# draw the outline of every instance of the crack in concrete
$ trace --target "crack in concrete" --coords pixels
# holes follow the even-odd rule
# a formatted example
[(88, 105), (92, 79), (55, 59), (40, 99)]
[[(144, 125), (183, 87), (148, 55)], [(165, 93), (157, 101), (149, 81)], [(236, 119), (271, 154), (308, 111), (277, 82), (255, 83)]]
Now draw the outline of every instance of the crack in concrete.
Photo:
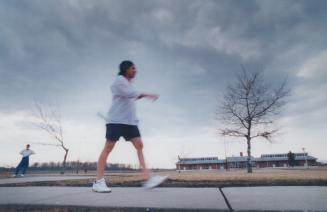
[(226, 204), (229, 210), (230, 211), (232, 211), (230, 212), (234, 211), (231, 206), (227, 198), (222, 190), (222, 188), (218, 187), (220, 188), (218, 188), (220, 192), (223, 197)]

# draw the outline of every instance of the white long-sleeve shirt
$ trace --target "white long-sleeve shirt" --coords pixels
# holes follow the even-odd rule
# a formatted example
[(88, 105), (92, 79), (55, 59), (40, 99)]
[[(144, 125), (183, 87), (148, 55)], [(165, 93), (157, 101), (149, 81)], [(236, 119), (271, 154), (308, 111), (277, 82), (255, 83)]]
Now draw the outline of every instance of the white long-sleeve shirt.
[(107, 123), (125, 124), (130, 125), (137, 125), (139, 121), (136, 115), (136, 106), (135, 102), (141, 93), (135, 90), (130, 82), (123, 75), (119, 75), (112, 84), (111, 89), (113, 95), (111, 108), (109, 110), (107, 114)]
[(27, 157), (33, 154), (34, 154), (36, 153), (32, 150), (28, 149), (23, 149), (20, 153), (23, 157)]

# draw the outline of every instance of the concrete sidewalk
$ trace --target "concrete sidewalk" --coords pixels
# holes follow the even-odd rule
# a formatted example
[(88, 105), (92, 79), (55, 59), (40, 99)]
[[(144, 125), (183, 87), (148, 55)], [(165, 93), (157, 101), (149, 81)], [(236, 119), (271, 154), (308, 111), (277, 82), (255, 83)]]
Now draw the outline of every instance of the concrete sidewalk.
[(0, 187), (0, 205), (41, 205), (64, 206), (106, 207), (107, 208), (139, 208), (140, 210), (149, 208), (174, 209), (194, 209), (205, 210), (216, 209), (224, 211), (229, 211), (222, 196), (217, 188), (159, 188), (150, 190), (146, 190), (142, 188), (126, 188), (116, 187), (112, 188), (112, 193), (96, 193), (91, 191), (91, 187)]
[(278, 211), (327, 211), (327, 187), (317, 186), (275, 186), (273, 187), (244, 187), (224, 188), (223, 192), (231, 206), (235, 210), (247, 210), (249, 211), (256, 210), (263, 211), (261, 210)]
[(48, 206), (57, 206), (98, 208), (115, 209), (119, 208), (125, 211), (143, 211), (148, 209), (177, 211), (181, 209), (188, 210), (209, 211), (207, 210), (229, 211), (233, 210), (244, 211), (327, 211), (327, 187), (255, 187), (223, 188), (221, 192), (218, 188), (158, 188), (151, 190), (147, 190), (137, 187), (116, 187), (112, 188), (112, 193), (101, 194), (92, 192), (90, 187), (0, 187), (0, 208), (11, 205)]
[(27, 176), (23, 177), (18, 177), (6, 178), (0, 179), (0, 185), (13, 184), (19, 183), (38, 182), (52, 181), (71, 180), (85, 179), (89, 179), (96, 178), (93, 176)]
[(84, 179), (95, 178), (92, 176), (31, 176), (22, 178), (10, 178), (0, 179), (0, 209), (9, 206), (28, 206), (33, 208), (34, 206), (55, 207), (76, 207), (81, 208), (85, 207), (97, 209), (97, 208), (114, 209), (120, 208), (124, 211), (143, 211), (146, 209), (161, 209), (173, 211), (184, 210), (191, 210), (206, 211), (211, 210), (226, 211), (230, 211), (234, 210), (239, 211), (327, 211), (327, 187), (321, 186), (297, 186), (253, 187), (207, 188), (159, 188), (148, 190), (138, 187), (112, 187), (113, 192), (104, 194), (95, 193), (91, 191), (91, 187), (50, 187), (42, 186), (14, 187), (6, 187), (6, 185), (19, 183)]

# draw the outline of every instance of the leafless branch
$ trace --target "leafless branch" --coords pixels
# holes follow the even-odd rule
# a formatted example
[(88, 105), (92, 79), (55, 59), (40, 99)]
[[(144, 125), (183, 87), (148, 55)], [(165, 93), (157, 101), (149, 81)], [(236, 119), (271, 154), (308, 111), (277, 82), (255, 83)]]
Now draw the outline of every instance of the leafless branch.
[[(249, 73), (242, 64), (241, 71), (237, 76), (235, 83), (227, 86), (223, 96), (223, 98), (219, 108), (219, 113), (217, 111), (218, 119), (222, 120), (226, 128), (222, 129), (219, 129), (220, 135), (224, 136), (241, 137), (245, 137), (248, 145), (248, 161), (250, 164), (251, 146), (251, 139), (259, 137), (265, 138), (269, 141), (272, 141), (272, 137), (276, 134), (277, 130), (274, 126), (274, 119), (276, 115), (278, 115), (281, 108), (286, 102), (285, 100), (290, 91), (286, 87), (286, 79), (276, 90), (268, 83), (264, 81), (263, 72), (257, 72)], [(264, 125), (265, 130), (262, 130)]]
[[(61, 147), (65, 152), (63, 163), (63, 169), (65, 168), (66, 160), (69, 149), (64, 145), (63, 131), (60, 112), (57, 110), (59, 106), (53, 107), (49, 107), (49, 113), (44, 112), (44, 106), (42, 106), (39, 102), (35, 100), (34, 102), (37, 110), (37, 114), (38, 121), (34, 122), (33, 124), (40, 129), (46, 132), (58, 143), (54, 144), (40, 143), (42, 145), (54, 146)], [(62, 174), (65, 171), (63, 170)]]

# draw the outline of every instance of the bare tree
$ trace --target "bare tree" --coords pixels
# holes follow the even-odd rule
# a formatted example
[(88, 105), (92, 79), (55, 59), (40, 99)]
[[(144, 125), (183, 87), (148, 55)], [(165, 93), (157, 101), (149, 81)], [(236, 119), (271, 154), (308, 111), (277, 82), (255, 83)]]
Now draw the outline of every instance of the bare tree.
[(264, 80), (263, 73), (259, 71), (252, 73), (248, 73), (243, 66), (242, 71), (237, 77), (237, 80), (226, 88), (221, 105), (217, 114), (219, 119), (223, 121), (225, 128), (220, 128), (219, 133), (223, 136), (228, 136), (245, 138), (247, 145), (247, 172), (252, 173), (251, 148), (252, 139), (260, 137), (272, 142), (272, 138), (278, 130), (274, 124), (274, 120), (279, 113), (281, 108), (286, 102), (285, 100), (289, 93), (289, 89), (286, 86), (286, 80), (275, 88)]
[(35, 104), (37, 111), (37, 120), (34, 124), (34, 125), (48, 133), (56, 142), (56, 144), (42, 143), (37, 143), (43, 145), (56, 146), (61, 148), (65, 151), (64, 158), (62, 164), (63, 168), (62, 169), (61, 174), (64, 174), (66, 166), (66, 161), (69, 149), (65, 146), (64, 142), (63, 131), (61, 120), (61, 116), (57, 107), (56, 106), (57, 110), (53, 107), (49, 107), (50, 112), (48, 113), (47, 113), (42, 105), (36, 101), (35, 100)]

